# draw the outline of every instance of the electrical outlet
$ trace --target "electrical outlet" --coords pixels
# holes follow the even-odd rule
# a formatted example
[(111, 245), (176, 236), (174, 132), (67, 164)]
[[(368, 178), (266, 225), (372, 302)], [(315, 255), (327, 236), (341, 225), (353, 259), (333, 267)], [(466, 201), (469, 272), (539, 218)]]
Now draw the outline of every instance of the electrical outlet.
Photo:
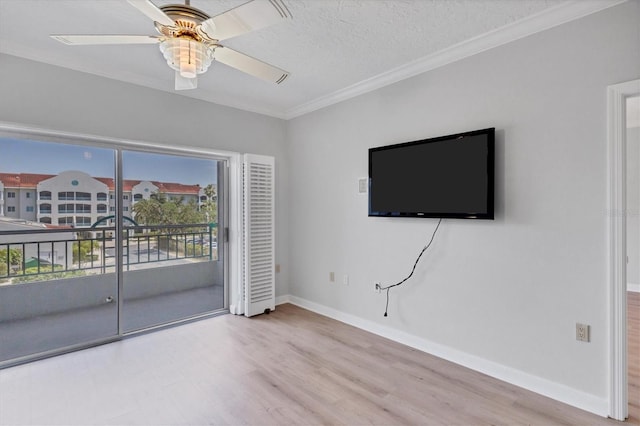
[(375, 282), (374, 285), (374, 290), (376, 293), (380, 293), (381, 291), (381, 286), (379, 282)]
[(576, 340), (581, 341), (588, 342), (590, 341), (589, 330), (590, 329), (589, 325), (584, 324), (576, 323)]
[(329, 275), (329, 281), (331, 282), (335, 282), (335, 274), (334, 272), (330, 272)]

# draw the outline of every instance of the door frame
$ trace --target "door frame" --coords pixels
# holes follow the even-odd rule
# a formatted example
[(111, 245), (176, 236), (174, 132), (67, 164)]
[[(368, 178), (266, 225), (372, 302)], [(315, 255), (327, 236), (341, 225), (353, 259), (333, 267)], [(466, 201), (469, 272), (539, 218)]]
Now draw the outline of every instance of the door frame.
[(608, 259), (609, 319), (609, 417), (623, 421), (628, 417), (627, 334), (627, 321), (626, 244), (626, 99), (631, 96), (640, 95), (640, 79), (613, 85), (607, 87), (607, 110), (608, 202), (607, 219), (608, 249), (607, 253)]

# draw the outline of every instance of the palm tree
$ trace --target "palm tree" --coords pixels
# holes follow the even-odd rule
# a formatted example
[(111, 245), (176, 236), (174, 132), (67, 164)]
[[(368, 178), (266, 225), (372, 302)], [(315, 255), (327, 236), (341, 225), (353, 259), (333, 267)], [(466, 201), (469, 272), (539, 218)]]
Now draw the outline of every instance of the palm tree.
[(216, 187), (212, 184), (210, 184), (205, 187), (203, 191), (206, 197), (207, 197), (206, 201), (202, 204), (201, 209), (204, 213), (206, 217), (206, 221), (209, 223), (217, 222), (217, 192)]

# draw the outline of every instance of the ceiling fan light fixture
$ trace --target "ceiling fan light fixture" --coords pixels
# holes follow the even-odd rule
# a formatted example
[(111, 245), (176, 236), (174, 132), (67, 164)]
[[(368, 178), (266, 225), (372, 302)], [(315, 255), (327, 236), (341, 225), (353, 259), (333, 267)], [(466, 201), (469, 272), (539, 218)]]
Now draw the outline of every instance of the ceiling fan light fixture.
[(184, 38), (169, 38), (160, 42), (160, 49), (169, 66), (173, 69), (179, 72), (182, 77), (187, 78), (194, 78), (199, 74), (206, 72), (214, 58), (214, 52), (215, 48), (204, 43), (192, 39)]
[(69, 45), (95, 45), (158, 44), (169, 67), (175, 71), (175, 90), (193, 89), (197, 87), (197, 75), (205, 73), (215, 58), (216, 61), (255, 77), (278, 84), (282, 83), (290, 75), (286, 71), (230, 48), (225, 45), (224, 40), (242, 35), (254, 30), (266, 27), (292, 17), (282, 0), (249, 0), (232, 9), (212, 17), (206, 13), (190, 6), (190, 0), (184, 0), (186, 4), (171, 4), (158, 7), (152, 0), (126, 0), (153, 21), (159, 35), (98, 35), (94, 34), (76, 35), (71, 34), (51, 35), (54, 39)]

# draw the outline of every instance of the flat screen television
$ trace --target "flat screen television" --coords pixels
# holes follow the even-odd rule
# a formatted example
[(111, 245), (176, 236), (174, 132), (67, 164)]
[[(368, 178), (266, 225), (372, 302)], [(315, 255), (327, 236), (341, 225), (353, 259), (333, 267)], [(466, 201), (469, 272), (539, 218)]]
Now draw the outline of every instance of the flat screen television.
[(494, 219), (494, 174), (495, 128), (479, 130), (369, 149), (369, 216), (398, 217), (488, 219)]

